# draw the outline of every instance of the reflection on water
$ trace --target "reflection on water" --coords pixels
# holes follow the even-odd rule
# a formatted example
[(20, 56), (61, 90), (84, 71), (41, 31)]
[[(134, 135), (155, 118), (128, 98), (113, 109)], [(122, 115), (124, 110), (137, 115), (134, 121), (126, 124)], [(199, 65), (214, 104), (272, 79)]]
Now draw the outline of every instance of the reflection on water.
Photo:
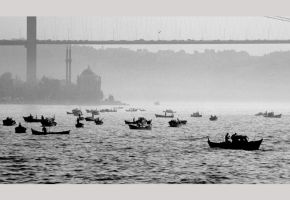
[[(290, 116), (284, 116), (280, 119), (270, 119), (253, 116), (254, 111), (249, 115), (250, 111), (238, 113), (227, 113), (226, 109), (210, 111), (199, 107), (199, 111), (204, 112), (205, 116), (201, 118), (190, 118), (190, 113), (197, 110), (169, 107), (176, 109), (178, 118), (188, 120), (188, 125), (178, 128), (168, 128), (168, 119), (156, 119), (153, 113), (161, 113), (164, 108), (160, 107), (148, 107), (146, 112), (130, 113), (121, 110), (116, 113), (103, 113), (104, 125), (98, 127), (92, 122), (85, 122), (85, 128), (79, 130), (74, 127), (75, 121), (74, 117), (65, 113), (75, 107), (72, 106), (42, 106), (20, 105), (1, 105), (0, 119), (4, 119), (7, 116), (12, 116), (17, 122), (21, 121), (30, 130), (24, 134), (14, 134), (14, 127), (6, 127), (0, 126), (0, 183), (169, 183), (174, 184), (201, 183), (289, 183), (290, 177), (289, 171), (290, 157), (289, 151), (290, 139)], [(207, 135), (216, 141), (222, 140), (225, 132), (247, 134), (251, 139), (265, 138), (259, 151), (224, 150), (210, 149), (207, 143)], [(50, 116), (55, 114), (58, 126), (51, 130), (72, 130), (70, 135), (49, 135), (43, 136), (31, 135), (30, 128), (41, 129), (39, 124), (27, 124), (23, 122), (22, 116), (31, 114)], [(135, 117), (142, 116), (153, 120), (153, 126), (152, 131), (141, 131), (131, 130), (124, 124), (124, 120)], [(220, 118), (214, 122), (208, 120), (209, 114), (217, 114)], [(83, 112), (87, 108), (95, 108), (87, 106), (82, 108)]]

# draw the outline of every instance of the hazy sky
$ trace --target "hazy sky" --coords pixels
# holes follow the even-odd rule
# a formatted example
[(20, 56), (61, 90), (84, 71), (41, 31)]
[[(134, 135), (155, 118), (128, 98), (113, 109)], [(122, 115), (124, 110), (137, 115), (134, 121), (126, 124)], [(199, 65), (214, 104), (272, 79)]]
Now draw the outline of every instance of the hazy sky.
[[(197, 39), (195, 40), (205, 39), (290, 39), (290, 22), (278, 21), (261, 16), (259, 17), (38, 17), (38, 39), (81, 39), (104, 40), (130, 40), (141, 39), (152, 40), (163, 39), (167, 40), (174, 39)], [(196, 50), (201, 51), (206, 48), (211, 48), (219, 50), (228, 49), (245, 50), (252, 54), (259, 55), (273, 51), (286, 50), (290, 50), (290, 45), (218, 45), (191, 45), (187, 45), (180, 46), (177, 45), (173, 46), (143, 46), (151, 50), (168, 49), (192, 51)], [(26, 37), (26, 17), (0, 17), (0, 39), (22, 38)], [(144, 48), (141, 46), (130, 46), (130, 48)]]

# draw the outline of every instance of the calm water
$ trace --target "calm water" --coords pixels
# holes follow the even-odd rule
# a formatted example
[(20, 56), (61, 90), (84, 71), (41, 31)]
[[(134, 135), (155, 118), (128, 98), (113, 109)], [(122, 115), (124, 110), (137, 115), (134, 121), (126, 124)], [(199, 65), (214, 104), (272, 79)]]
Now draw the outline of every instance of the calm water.
[[(0, 116), (1, 120), (10, 115), (18, 122), (29, 128), (28, 132), (23, 134), (14, 134), (14, 127), (3, 127), (1, 121), (0, 130), (0, 183), (135, 183), (189, 183), (193, 184), (202, 183), (290, 183), (290, 116), (285, 115), (280, 119), (270, 119), (252, 116), (257, 111), (263, 111), (254, 106), (252, 110), (246, 109), (236, 110), (221, 106), (220, 110), (215, 110), (211, 107), (206, 105), (199, 107), (206, 116), (199, 118), (189, 118), (190, 112), (197, 111), (192, 108), (188, 109), (184, 107), (169, 107), (176, 109), (178, 118), (188, 120), (188, 124), (180, 128), (168, 128), (168, 119), (156, 119), (153, 113), (159, 113), (166, 107), (147, 107), (147, 112), (128, 113), (121, 109), (116, 113), (108, 113), (100, 114), (105, 123), (101, 126), (97, 126), (92, 122), (85, 122), (85, 129), (75, 129), (75, 117), (65, 114), (76, 106), (43, 106), (21, 105), (0, 105)], [(265, 138), (259, 151), (250, 151), (209, 149), (207, 142), (207, 135), (216, 141), (222, 140), (225, 132), (247, 134), (252, 139)], [(39, 124), (27, 124), (23, 122), (22, 116), (30, 115), (29, 113), (48, 116), (55, 115), (58, 126), (50, 130), (71, 130), (71, 135), (56, 135), (36, 136), (31, 134), (30, 128), (41, 129)], [(143, 116), (153, 120), (153, 126), (152, 131), (142, 131), (130, 130), (124, 123), (125, 119), (131, 120), (134, 117)], [(208, 120), (208, 115), (213, 113), (219, 116), (218, 121), (212, 122)], [(81, 106), (82, 110), (94, 107), (86, 106)], [(288, 114), (286, 109), (282, 114)]]

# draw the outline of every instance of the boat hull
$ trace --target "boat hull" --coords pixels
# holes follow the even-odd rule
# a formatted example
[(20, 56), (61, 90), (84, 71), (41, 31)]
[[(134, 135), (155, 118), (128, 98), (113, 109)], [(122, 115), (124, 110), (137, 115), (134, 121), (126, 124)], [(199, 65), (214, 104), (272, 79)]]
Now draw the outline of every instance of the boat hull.
[(16, 127), (15, 129), (15, 133), (26, 133), (26, 128), (24, 127)]
[(31, 130), (33, 135), (66, 135), (70, 133), (70, 130), (66, 131), (56, 132), (46, 132), (46, 133), (32, 129)]
[(155, 114), (155, 117), (158, 118), (174, 118), (174, 115), (163, 115)]
[(255, 141), (245, 142), (239, 142), (235, 143), (229, 142), (222, 142), (218, 143), (212, 142), (208, 139), (208, 143), (211, 148), (216, 148), (229, 149), (246, 150), (258, 150), (263, 140), (263, 139)]
[(129, 128), (135, 130), (151, 130), (152, 128), (150, 125), (146, 126), (143, 127), (131, 124), (129, 124)]

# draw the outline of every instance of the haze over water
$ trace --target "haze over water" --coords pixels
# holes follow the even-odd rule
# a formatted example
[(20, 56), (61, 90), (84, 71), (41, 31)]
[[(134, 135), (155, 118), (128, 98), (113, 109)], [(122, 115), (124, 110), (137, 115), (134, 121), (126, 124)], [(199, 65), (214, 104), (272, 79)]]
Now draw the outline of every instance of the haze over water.
[[(150, 104), (136, 103), (133, 107), (145, 108), (147, 112), (137, 112), (131, 113), (120, 110), (115, 113), (102, 113), (100, 117), (104, 119), (104, 124), (98, 127), (92, 122), (84, 122), (86, 128), (80, 129), (75, 129), (76, 118), (65, 113), (76, 107), (81, 108), (85, 114), (85, 109), (96, 108), (107, 108), (110, 106), (71, 106), (37, 105), (0, 105), (2, 119), (10, 116), (28, 128), (27, 134), (14, 134), (14, 127), (5, 127), (0, 124), (0, 183), (7, 183), (289, 183), (290, 177), (289, 170), (290, 158), (289, 153), (290, 135), (289, 117), (290, 105), (285, 103), (278, 104), (254, 103), (250, 104), (244, 103), (170, 103), (160, 102), (162, 106), (154, 106)], [(235, 132), (248, 135), (250, 140), (264, 138), (259, 151), (250, 151), (210, 149), (207, 143), (208, 136), (214, 141), (222, 141), (226, 132), (231, 134)], [(26, 124), (21, 117), (31, 114), (36, 115), (55, 116), (58, 125), (50, 130), (71, 130), (70, 135), (53, 135), (39, 136), (31, 134), (30, 128), (41, 130), (40, 124)], [(172, 109), (177, 112), (175, 117), (188, 120), (187, 125), (177, 128), (168, 127), (168, 119), (155, 118), (154, 113), (161, 113), (166, 109)], [(143, 116), (152, 120), (153, 126), (151, 131), (130, 130), (124, 121)], [(254, 116), (255, 113), (266, 110), (284, 114), (280, 120)], [(191, 118), (190, 113), (200, 111), (204, 116), (200, 118)], [(210, 114), (215, 114), (220, 118), (213, 122), (208, 119)]]

